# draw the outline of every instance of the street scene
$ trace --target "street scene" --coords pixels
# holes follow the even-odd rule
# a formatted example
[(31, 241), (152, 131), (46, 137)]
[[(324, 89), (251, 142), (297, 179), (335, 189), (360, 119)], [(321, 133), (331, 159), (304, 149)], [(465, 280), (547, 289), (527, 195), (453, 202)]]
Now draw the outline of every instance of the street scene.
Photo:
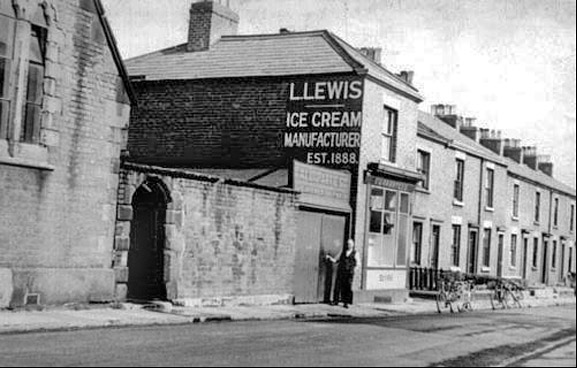
[(0, 0), (0, 366), (562, 366), (575, 366), (577, 147), (576, 125), (576, 2), (563, 0), (374, 0)]

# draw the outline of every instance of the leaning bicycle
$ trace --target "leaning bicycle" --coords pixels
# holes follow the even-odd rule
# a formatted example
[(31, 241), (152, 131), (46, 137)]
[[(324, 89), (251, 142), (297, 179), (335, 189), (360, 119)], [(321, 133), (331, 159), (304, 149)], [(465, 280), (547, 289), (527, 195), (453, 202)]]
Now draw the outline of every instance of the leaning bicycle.
[(445, 311), (449, 311), (450, 313), (471, 311), (475, 308), (473, 307), (474, 295), (474, 283), (469, 280), (460, 279), (460, 275), (457, 275), (452, 278), (441, 280), (440, 283), (439, 290), (436, 296), (436, 304), (438, 313), (442, 313)]
[(500, 279), (496, 283), (490, 298), (491, 304), (493, 310), (500, 309), (508, 309), (514, 307), (523, 308), (522, 301), (524, 297), (523, 288), (518, 284), (514, 282)]

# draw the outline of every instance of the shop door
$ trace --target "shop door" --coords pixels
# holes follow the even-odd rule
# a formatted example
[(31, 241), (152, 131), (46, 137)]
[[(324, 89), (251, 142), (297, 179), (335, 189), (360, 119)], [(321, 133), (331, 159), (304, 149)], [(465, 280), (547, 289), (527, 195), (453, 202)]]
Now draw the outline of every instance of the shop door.
[(332, 264), (326, 261), (326, 255), (336, 257), (343, 248), (345, 238), (346, 220), (345, 216), (335, 216), (303, 211), (298, 214), (298, 219), (296, 261), (294, 281), (295, 303), (307, 303), (330, 302), (333, 291), (336, 273)]
[(477, 270), (477, 266), (478, 232), (477, 230), (469, 230), (469, 236), (468, 261), (467, 272), (470, 274), (475, 274)]

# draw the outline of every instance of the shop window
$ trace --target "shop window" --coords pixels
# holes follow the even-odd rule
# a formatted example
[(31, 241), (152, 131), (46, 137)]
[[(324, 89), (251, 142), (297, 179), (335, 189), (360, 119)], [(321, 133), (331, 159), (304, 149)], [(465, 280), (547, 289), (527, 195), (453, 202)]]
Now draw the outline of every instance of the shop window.
[(451, 255), (452, 265), (459, 268), (460, 260), (461, 235), (461, 226), (459, 225), (453, 225), (452, 228), (453, 240), (452, 238)]
[(408, 194), (395, 191), (378, 188), (372, 188), (371, 193), (369, 221), (368, 256), (368, 267), (385, 267), (406, 266), (407, 260), (408, 230), (410, 203)]
[(454, 199), (459, 202), (463, 202), (463, 190), (464, 186), (465, 166), (465, 161), (461, 159), (456, 159), (456, 176), (454, 184)]
[(489, 227), (484, 230), (483, 243), (483, 266), (486, 267), (490, 267), (491, 247), (491, 241), (492, 231)]
[(513, 191), (513, 206), (512, 215), (515, 219), (519, 217), (519, 210), (520, 190), (520, 185), (518, 184), (514, 184)]
[(413, 246), (412, 259), (412, 263), (416, 265), (421, 265), (422, 251), (423, 229), (423, 223), (419, 222), (414, 222), (413, 227)]
[(486, 207), (491, 209), (494, 208), (494, 177), (495, 173), (494, 169), (490, 168), (487, 168), (486, 171), (485, 196), (486, 194)]
[(516, 267), (517, 263), (517, 252), (518, 236), (517, 234), (513, 234), (511, 235), (510, 254), (510, 266), (512, 267)]
[(384, 108), (385, 115), (382, 132), (382, 151), (381, 156), (383, 160), (388, 162), (395, 163), (396, 161), (397, 130), (398, 128), (398, 115), (396, 111), (387, 107)]
[(532, 263), (532, 267), (536, 269), (538, 266), (538, 258), (539, 244), (539, 240), (538, 238), (534, 238), (533, 246)]
[(11, 73), (13, 54), (15, 23), (13, 19), (2, 15), (0, 15), (0, 139), (6, 139), (8, 136), (8, 126), (11, 104), (9, 85)]
[(32, 26), (29, 55), (28, 76), (26, 94), (26, 105), (24, 119), (21, 132), (21, 141), (29, 143), (38, 143), (40, 136), (40, 123), (43, 93), (43, 87), (45, 64), (46, 36), (45, 29), (37, 26)]
[(423, 176), (423, 180), (419, 185), (424, 189), (429, 190), (430, 186), (430, 169), (431, 157), (430, 153), (422, 150), (418, 150), (417, 165), (417, 171)]

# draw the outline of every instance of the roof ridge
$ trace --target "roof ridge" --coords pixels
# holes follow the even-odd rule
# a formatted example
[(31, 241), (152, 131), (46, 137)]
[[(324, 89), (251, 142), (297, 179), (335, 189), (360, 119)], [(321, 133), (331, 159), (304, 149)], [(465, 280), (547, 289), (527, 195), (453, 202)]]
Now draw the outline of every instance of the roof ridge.
[(287, 38), (305, 36), (322, 36), (328, 30), (315, 30), (313, 31), (301, 31), (297, 32), (277, 33), (264, 33), (260, 34), (238, 35), (225, 35), (221, 36), (220, 41), (236, 41), (244, 39), (273, 38)]
[(143, 54), (132, 57), (124, 60), (126, 61), (124, 62), (132, 62), (137, 61), (146, 57), (150, 56), (171, 50), (176, 50), (180, 47), (187, 45), (187, 43), (182, 43), (176, 45), (157, 50), (153, 51)]

